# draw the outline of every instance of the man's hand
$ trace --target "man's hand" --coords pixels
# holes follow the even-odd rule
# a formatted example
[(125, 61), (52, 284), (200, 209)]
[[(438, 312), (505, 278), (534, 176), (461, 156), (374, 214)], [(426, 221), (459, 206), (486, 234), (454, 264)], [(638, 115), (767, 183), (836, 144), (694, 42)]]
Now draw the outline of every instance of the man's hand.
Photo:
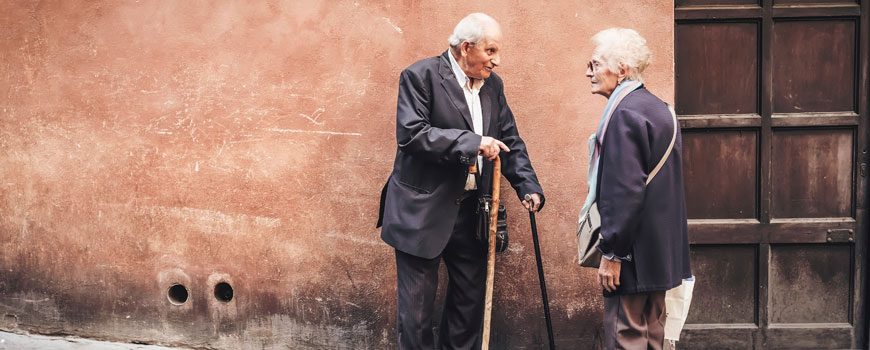
[(483, 136), (479, 148), (479, 155), (486, 157), (489, 161), (494, 161), (501, 149), (506, 152), (510, 152), (510, 150), (505, 144), (500, 141), (488, 136)]
[(597, 276), (598, 283), (606, 290), (609, 292), (615, 291), (620, 284), (619, 280), (620, 276), (621, 262), (617, 260), (612, 261), (602, 257), (601, 260)]
[(536, 212), (539, 211), (541, 203), (541, 198), (539, 193), (533, 193), (531, 194), (525, 194), (525, 198), (522, 202), (523, 205), (527, 210)]

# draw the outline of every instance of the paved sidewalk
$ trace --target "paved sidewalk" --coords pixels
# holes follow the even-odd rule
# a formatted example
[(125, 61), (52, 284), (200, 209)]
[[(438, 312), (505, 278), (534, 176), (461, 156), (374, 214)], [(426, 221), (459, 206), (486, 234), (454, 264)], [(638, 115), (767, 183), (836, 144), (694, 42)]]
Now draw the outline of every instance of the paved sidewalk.
[(101, 341), (72, 337), (48, 336), (28, 334), (19, 334), (0, 331), (0, 350), (43, 350), (47, 349), (56, 350), (176, 350), (182, 348), (170, 348), (158, 346), (120, 343)]

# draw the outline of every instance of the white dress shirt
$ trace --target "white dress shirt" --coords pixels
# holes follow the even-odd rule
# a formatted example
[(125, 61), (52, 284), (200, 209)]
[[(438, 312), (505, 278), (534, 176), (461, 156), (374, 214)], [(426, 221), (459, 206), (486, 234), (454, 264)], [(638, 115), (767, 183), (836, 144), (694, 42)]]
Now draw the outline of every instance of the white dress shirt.
[[(482, 115), (481, 105), (479, 95), (480, 90), (486, 81), (479, 79), (472, 79), (467, 76), (458, 64), (454, 58), (451, 50), (448, 54), (453, 72), (461, 89), (463, 90), (472, 120), (473, 126), (473, 131), (477, 134), (483, 136)], [(477, 185), (473, 174), (469, 174), (465, 186), (465, 191), (477, 189)], [(478, 156), (478, 172), (482, 174), (482, 156)]]

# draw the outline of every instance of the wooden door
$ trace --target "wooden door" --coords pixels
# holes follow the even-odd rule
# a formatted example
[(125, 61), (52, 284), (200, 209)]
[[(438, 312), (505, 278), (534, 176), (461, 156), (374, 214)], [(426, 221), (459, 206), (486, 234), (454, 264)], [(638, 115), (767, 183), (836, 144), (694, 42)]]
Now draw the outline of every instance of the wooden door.
[(678, 349), (866, 349), (865, 301), (867, 277), (866, 177), (868, 158), (867, 44), (868, 40), (868, 4), (837, 0), (675, 0), (676, 105), (683, 131), (683, 152), (693, 268), (697, 279), (692, 307)]

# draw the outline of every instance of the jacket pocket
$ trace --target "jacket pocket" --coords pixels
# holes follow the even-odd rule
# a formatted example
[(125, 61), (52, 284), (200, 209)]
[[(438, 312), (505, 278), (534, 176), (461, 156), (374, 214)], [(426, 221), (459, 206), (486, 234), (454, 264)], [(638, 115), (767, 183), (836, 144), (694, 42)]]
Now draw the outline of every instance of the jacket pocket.
[(406, 157), (402, 162), (400, 170), (397, 175), (397, 182), (413, 190), (418, 193), (425, 194), (430, 194), (441, 185), (442, 182), (447, 180), (446, 171), (445, 167), (432, 163), (418, 160), (411, 157)]
[(431, 190), (429, 190), (413, 185), (401, 180), (397, 181), (402, 185), (411, 189), (418, 193), (423, 194), (431, 194)]

